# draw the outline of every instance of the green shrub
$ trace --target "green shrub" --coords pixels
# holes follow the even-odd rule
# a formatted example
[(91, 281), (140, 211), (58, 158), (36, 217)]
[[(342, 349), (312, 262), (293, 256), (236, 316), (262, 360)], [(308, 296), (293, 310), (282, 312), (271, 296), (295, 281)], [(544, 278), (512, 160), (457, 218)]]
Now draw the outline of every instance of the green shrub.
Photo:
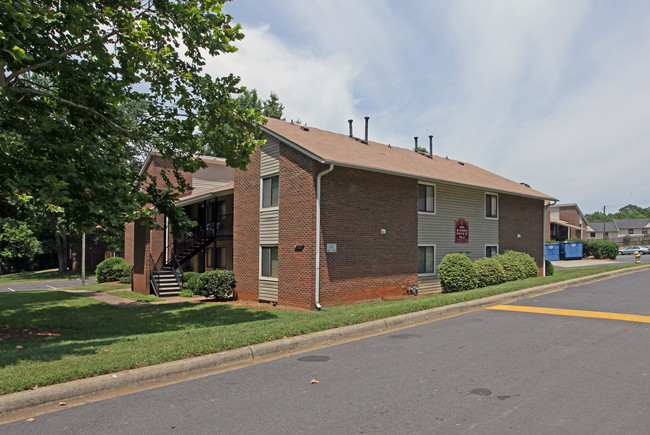
[(188, 290), (190, 290), (193, 294), (196, 292), (199, 276), (200, 278), (201, 274), (197, 272), (185, 272), (184, 274), (183, 272), (184, 288)]
[(194, 292), (191, 290), (187, 288), (185, 288), (180, 292), (179, 296), (184, 297), (192, 297), (194, 296)]
[(592, 256), (597, 259), (615, 259), (618, 253), (619, 247), (616, 243), (606, 240), (591, 240), (583, 244), (583, 257)]
[(196, 294), (217, 299), (225, 298), (231, 296), (236, 285), (235, 277), (233, 271), (223, 270), (215, 270), (213, 271), (205, 272), (198, 277), (195, 293)]
[(127, 284), (131, 284), (132, 282), (132, 277), (133, 265), (130, 265), (125, 263), (123, 267), (121, 272), (121, 276), (119, 278), (119, 282), (122, 283)]
[(546, 260), (545, 261), (545, 276), (552, 276), (554, 273), (554, 267), (552, 263), (550, 261)]
[(538, 269), (534, 259), (529, 254), (510, 250), (506, 250), (504, 254), (501, 254), (494, 257), (500, 262), (504, 270), (506, 278), (506, 281), (513, 281), (537, 276)]
[(444, 292), (452, 292), (472, 289), (478, 287), (478, 279), (476, 271), (472, 262), (466, 255), (459, 253), (447, 254), (442, 260), (439, 266), (439, 278)]
[(474, 262), (474, 267), (476, 271), (478, 279), (478, 287), (484, 287), (492, 285), (497, 285), (505, 282), (505, 273), (502, 265), (495, 258), (489, 257), (485, 257), (479, 259)]
[[(120, 280), (124, 273), (124, 269), (127, 265), (124, 259), (119, 257), (112, 257), (107, 259), (106, 259), (98, 264), (96, 270), (96, 277), (98, 283), (118, 281)], [(129, 274), (130, 277), (130, 271)]]

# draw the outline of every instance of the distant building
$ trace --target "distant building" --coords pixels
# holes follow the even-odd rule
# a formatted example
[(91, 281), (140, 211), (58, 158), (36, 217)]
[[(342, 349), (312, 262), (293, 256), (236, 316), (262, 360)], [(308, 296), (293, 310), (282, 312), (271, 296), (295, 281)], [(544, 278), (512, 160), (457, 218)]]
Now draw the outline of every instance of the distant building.
[(581, 239), (587, 239), (587, 235), (588, 223), (585, 217), (575, 202), (566, 204), (557, 204), (549, 206), (548, 214), (546, 236), (546, 240), (563, 241), (574, 238)]
[[(615, 219), (611, 222), (606, 222), (605, 229), (605, 238), (617, 242), (621, 242), (625, 236), (630, 236), (631, 242), (642, 242), (647, 243), (646, 241), (650, 239), (649, 230), (650, 232), (650, 218), (638, 218), (634, 219)], [(603, 239), (603, 222), (591, 222), (589, 225), (589, 238), (594, 239)]]

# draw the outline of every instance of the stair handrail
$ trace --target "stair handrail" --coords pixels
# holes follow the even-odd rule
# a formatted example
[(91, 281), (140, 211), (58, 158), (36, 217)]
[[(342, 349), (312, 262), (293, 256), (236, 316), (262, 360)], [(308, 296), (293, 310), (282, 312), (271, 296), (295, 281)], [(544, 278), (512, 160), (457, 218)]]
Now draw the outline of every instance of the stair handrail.
[(182, 290), (183, 286), (184, 279), (183, 278), (183, 272), (179, 261), (174, 252), (172, 250), (171, 255), (172, 257), (168, 264), (172, 265), (171, 266), (174, 271), (174, 275), (177, 282), (179, 288)]
[(157, 267), (156, 262), (150, 252), (150, 257), (152, 264), (152, 268), (150, 271), (150, 283), (155, 295), (159, 298), (159, 276), (157, 272), (159, 272), (159, 271)]

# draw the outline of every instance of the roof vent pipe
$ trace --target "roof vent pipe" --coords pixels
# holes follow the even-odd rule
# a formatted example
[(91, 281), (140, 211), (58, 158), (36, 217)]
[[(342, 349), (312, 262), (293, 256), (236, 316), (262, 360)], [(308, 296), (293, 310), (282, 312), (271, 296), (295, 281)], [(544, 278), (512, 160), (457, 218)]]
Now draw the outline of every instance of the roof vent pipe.
[(369, 116), (365, 116), (364, 118), (365, 120), (365, 139), (366, 145), (368, 142), (368, 128)]
[(414, 151), (418, 152), (418, 137), (414, 137)]
[(353, 128), (352, 126), (353, 120), (351, 119), (348, 120), (349, 126), (349, 137), (352, 138), (353, 136)]
[(433, 147), (432, 141), (433, 135), (429, 135), (429, 156), (432, 157), (432, 153)]

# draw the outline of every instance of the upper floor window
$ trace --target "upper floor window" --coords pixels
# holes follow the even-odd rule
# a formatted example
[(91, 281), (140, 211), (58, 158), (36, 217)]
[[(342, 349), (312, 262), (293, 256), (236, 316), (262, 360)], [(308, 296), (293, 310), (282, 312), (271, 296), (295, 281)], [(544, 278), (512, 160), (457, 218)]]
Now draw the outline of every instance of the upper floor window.
[(485, 218), (498, 218), (498, 196), (495, 194), (486, 194), (485, 199)]
[(278, 206), (279, 192), (279, 175), (268, 177), (262, 179), (262, 208)]
[(422, 212), (426, 212), (435, 213), (435, 186), (431, 185), (419, 184), (418, 187), (418, 211)]

